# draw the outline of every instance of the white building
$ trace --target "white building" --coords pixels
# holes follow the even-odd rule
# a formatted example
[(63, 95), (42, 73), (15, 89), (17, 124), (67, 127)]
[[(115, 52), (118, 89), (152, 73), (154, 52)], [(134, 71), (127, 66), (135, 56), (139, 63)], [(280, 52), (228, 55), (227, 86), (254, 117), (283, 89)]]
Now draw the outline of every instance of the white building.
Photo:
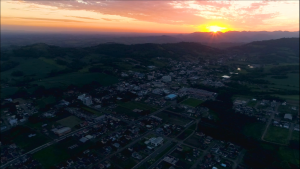
[(81, 100), (83, 103), (84, 104), (88, 106), (92, 105), (93, 104), (92, 97), (90, 96), (85, 95), (87, 94), (81, 94), (83, 95), (79, 95), (77, 99)]

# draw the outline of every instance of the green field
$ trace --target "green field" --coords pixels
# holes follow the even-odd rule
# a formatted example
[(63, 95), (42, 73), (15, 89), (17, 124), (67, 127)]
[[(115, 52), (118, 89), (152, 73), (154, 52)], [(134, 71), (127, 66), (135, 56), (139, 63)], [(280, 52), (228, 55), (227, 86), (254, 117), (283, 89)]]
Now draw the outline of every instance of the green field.
[(169, 123), (183, 126), (190, 122), (192, 120), (187, 118), (186, 118), (176, 114), (170, 112), (164, 111), (162, 112), (161, 112), (155, 115), (157, 116), (161, 118), (162, 118), (165, 123)]
[[(69, 137), (65, 139), (56, 144), (52, 145), (33, 154), (33, 158), (37, 160), (47, 169), (49, 168), (65, 161), (73, 156), (75, 156), (79, 153), (89, 148), (89, 147), (93, 145), (89, 143), (82, 144), (78, 144), (78, 141), (71, 137)], [(67, 148), (75, 144), (76, 144), (78, 145), (79, 146), (73, 149), (72, 150)]]
[(67, 117), (63, 119), (57, 121), (57, 123), (58, 123), (64, 126), (71, 127), (71, 128), (81, 123), (82, 121), (78, 118), (74, 116), (70, 116), (68, 117)]
[(131, 102), (120, 103), (119, 106), (132, 110), (136, 109), (145, 110), (150, 110), (150, 112), (155, 112), (157, 109), (153, 107), (143, 103), (135, 102), (131, 101)]
[(195, 107), (202, 103), (203, 101), (197, 99), (191, 98), (189, 98), (180, 103), (186, 105), (193, 107)]
[(98, 116), (102, 115), (102, 113), (96, 110), (86, 107), (82, 107), (82, 109), (94, 114)]
[(286, 100), (292, 100), (299, 101), (299, 95), (271, 95), (274, 96), (279, 97)]
[(177, 137), (177, 139), (182, 140), (183, 140), (190, 136), (190, 135), (195, 131), (191, 129), (187, 129)]
[(137, 118), (141, 116), (139, 113), (135, 112), (132, 111), (132, 110), (125, 108), (121, 106), (119, 106), (115, 108), (114, 111), (118, 114), (126, 115), (131, 118)]
[(1, 95), (1, 99), (4, 98), (5, 98), (13, 94), (18, 91), (18, 87), (5, 87), (7, 88), (2, 88), (0, 91)]
[(53, 96), (48, 96), (50, 97), (45, 97), (41, 99), (36, 101), (36, 103), (37, 103), (39, 108), (43, 108), (48, 104), (52, 104), (56, 102), (56, 98)]
[(288, 137), (289, 131), (288, 129), (274, 126), (269, 126), (269, 127), (266, 134), (264, 138), (264, 140), (277, 143), (282, 144), (286, 144), (288, 140), (287, 141)]
[[(50, 141), (49, 138), (42, 134), (38, 133), (35, 131), (27, 127), (21, 126), (17, 126), (3, 133), (1, 133), (1, 142), (11, 142), (16, 144), (20, 148), (25, 150), (25, 152), (29, 151), (39, 146), (44, 144), (49, 141)], [(36, 134), (36, 136), (30, 137), (27, 136), (30, 134)]]
[(27, 76), (33, 75), (34, 78), (42, 78), (44, 77), (53, 70), (62, 70), (62, 67), (58, 65), (51, 63), (50, 64), (48, 59), (40, 58), (23, 58), (17, 57), (19, 58), (11, 58), (11, 60), (15, 60), (20, 63), (19, 65), (9, 70), (2, 72), (1, 73), (1, 80), (7, 80), (11, 78), (12, 78), (18, 79), (20, 77), (12, 77), (11, 74), (12, 72), (17, 71), (21, 71), (25, 74), (23, 75), (29, 75)]
[(258, 123), (253, 123), (247, 124), (245, 125), (243, 130), (243, 134), (249, 137), (250, 137), (260, 140), (263, 132), (265, 128), (265, 124), (263, 123), (262, 123), (256, 122)]
[(42, 86), (46, 87), (44, 88), (61, 87), (66, 87), (72, 84), (75, 85), (81, 86), (92, 82), (95, 81), (99, 83), (104, 86), (110, 85), (118, 82), (117, 78), (112, 76), (100, 73), (68, 73), (70, 74), (66, 74), (59, 76), (48, 78), (38, 81), (31, 82), (31, 84), (36, 84)]
[(291, 149), (287, 147), (279, 147), (279, 149), (278, 153), (279, 157), (282, 161), (281, 162), (281, 167), (284, 168), (299, 168), (299, 150)]
[(275, 79), (270, 77), (272, 76), (269, 76), (263, 79), (270, 81), (272, 83), (274, 83), (274, 85), (272, 85), (274, 88), (287, 89), (299, 90), (299, 74), (295, 73), (291, 73), (287, 74), (288, 78), (284, 79)]
[(295, 140), (299, 142), (299, 136), (300, 138), (299, 133), (299, 131), (295, 131), (295, 129), (292, 134), (292, 136), (291, 140)]

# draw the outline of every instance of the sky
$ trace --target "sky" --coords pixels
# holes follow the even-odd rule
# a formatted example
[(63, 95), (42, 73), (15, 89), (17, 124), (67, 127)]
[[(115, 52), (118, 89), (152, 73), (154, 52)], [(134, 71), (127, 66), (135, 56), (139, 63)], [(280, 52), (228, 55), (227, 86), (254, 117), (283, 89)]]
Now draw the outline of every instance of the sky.
[(49, 1), (45, 0), (1, 0), (1, 30), (41, 32), (79, 31), (84, 32), (126, 32), (149, 33), (182, 33), (203, 32), (220, 31), (224, 32), (229, 31), (299, 31), (299, 0), (287, 1), (285, 0), (271, 1), (226, 0), (212, 0), (208, 1), (202, 0), (189, 1), (183, 0), (178, 1), (158, 0), (153, 1), (137, 0), (132, 1), (128, 0), (99, 0), (53, 0)]

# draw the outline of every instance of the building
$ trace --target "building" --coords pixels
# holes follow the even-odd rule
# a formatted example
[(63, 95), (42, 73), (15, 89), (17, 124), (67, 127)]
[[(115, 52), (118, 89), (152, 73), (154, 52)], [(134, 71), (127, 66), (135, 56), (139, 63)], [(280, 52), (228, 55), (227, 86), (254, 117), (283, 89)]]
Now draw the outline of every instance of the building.
[(71, 128), (69, 127), (63, 127), (63, 128), (55, 130), (54, 129), (54, 133), (60, 136), (64, 135), (65, 134), (70, 132), (71, 130)]
[(172, 100), (176, 99), (177, 97), (177, 95), (175, 94), (170, 94), (166, 96), (165, 99)]
[(93, 104), (92, 99), (92, 97), (85, 94), (81, 94), (83, 95), (80, 95), (76, 98), (82, 101), (83, 103), (84, 104), (88, 106), (89, 106)]
[(170, 164), (175, 165), (176, 165), (177, 161), (178, 163), (178, 159), (176, 159), (176, 158), (167, 156), (168, 157), (164, 157), (163, 161), (164, 161)]
[(299, 131), (299, 124), (297, 124), (294, 126), (294, 130)]
[(169, 76), (163, 76), (162, 79), (163, 82), (171, 82), (172, 78), (171, 80), (171, 76), (167, 75)]
[(284, 119), (292, 120), (292, 115), (290, 114), (285, 114), (284, 117)]

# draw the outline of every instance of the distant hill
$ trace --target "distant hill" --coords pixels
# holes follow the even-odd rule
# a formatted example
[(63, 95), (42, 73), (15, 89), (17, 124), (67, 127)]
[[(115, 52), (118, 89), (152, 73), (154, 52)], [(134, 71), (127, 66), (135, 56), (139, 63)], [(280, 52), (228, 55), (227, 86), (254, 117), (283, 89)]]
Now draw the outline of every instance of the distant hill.
[(252, 42), (241, 46), (228, 48), (227, 51), (231, 52), (235, 52), (241, 54), (247, 53), (249, 61), (250, 60), (255, 60), (259, 63), (260, 62), (264, 63), (283, 62), (298, 62), (299, 60), (299, 38), (281, 38), (281, 39), (258, 41)]
[(230, 31), (225, 33), (217, 32), (219, 33), (203, 32), (196, 32), (188, 34), (167, 34), (163, 35), (151, 34), (153, 35), (145, 34), (118, 34), (120, 35), (112, 34), (54, 34), (25, 34), (1, 33), (1, 48), (5, 47), (9, 47), (11, 45), (23, 46), (38, 43), (44, 43), (64, 47), (85, 47), (94, 46), (103, 43), (103, 44), (108, 43), (134, 44), (154, 43), (157, 44), (173, 43), (186, 42), (193, 42), (205, 44), (222, 49), (233, 46), (240, 45), (240, 43), (249, 43), (255, 41), (269, 40), (274, 39), (295, 37), (299, 38), (299, 32), (276, 31), (274, 32), (261, 31), (259, 32), (246, 32)]

